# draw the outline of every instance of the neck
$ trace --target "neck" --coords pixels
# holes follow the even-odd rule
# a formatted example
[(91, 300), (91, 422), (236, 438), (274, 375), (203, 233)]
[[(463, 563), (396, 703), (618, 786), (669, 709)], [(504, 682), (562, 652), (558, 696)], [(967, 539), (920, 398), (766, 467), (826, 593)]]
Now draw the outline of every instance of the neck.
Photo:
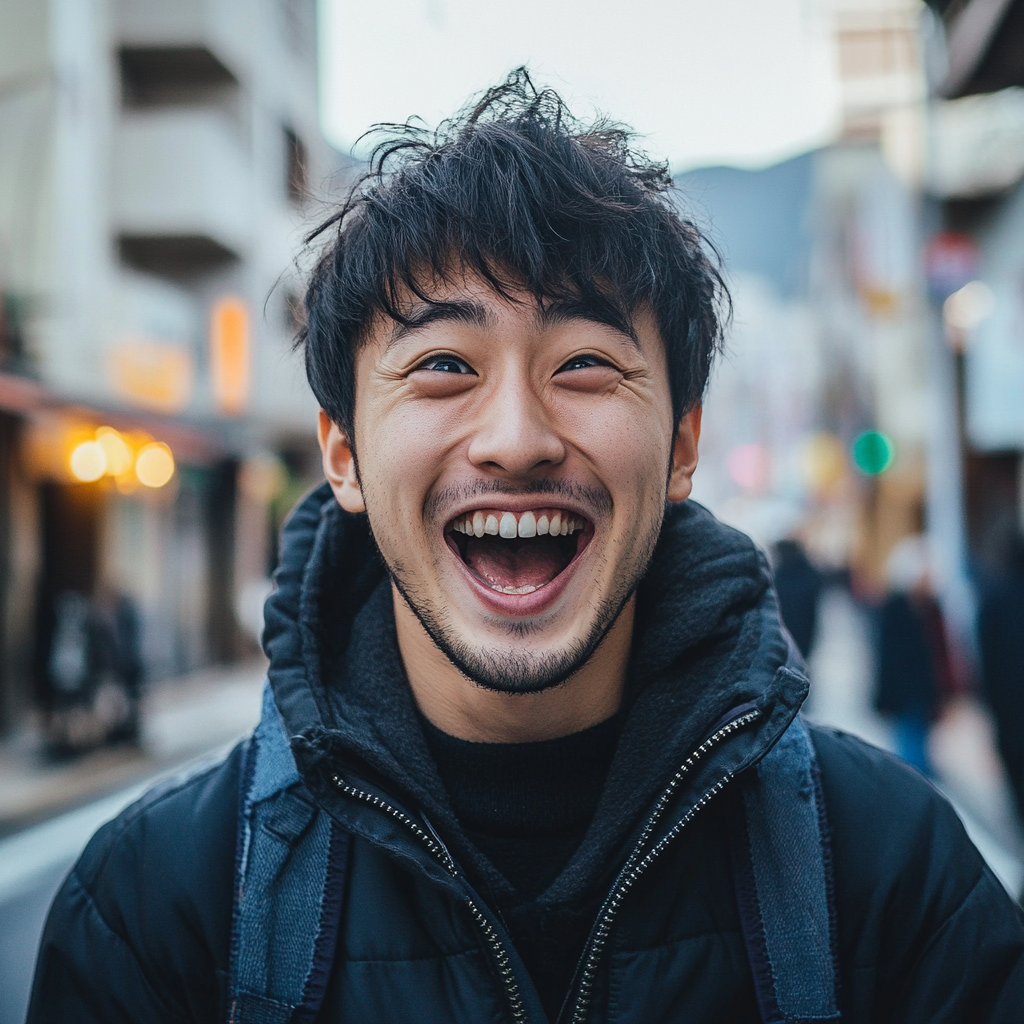
[(511, 694), (485, 689), (466, 677), (435, 645), (401, 595), (393, 590), (398, 645), (412, 692), (420, 710), (431, 723), (449, 735), (474, 742), (519, 743), (553, 739), (579, 732), (614, 716), (621, 703), (632, 639), (635, 597), (630, 599), (593, 655), (571, 678), (559, 685), (537, 693)]

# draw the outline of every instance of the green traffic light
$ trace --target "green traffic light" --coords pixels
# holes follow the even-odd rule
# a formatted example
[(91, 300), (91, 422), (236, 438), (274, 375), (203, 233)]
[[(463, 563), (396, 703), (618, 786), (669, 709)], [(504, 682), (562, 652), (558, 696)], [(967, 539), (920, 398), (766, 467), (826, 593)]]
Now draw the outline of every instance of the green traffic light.
[(870, 429), (859, 435), (852, 445), (852, 459), (857, 468), (867, 475), (878, 475), (884, 473), (892, 466), (895, 456), (895, 449), (893, 443), (885, 434)]

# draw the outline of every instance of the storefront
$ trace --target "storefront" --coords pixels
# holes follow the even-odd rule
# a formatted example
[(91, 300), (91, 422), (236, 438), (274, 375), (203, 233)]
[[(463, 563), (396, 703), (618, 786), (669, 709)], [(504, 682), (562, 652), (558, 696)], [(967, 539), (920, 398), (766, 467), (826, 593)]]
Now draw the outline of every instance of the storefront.
[(59, 702), (61, 686), (70, 687), (75, 671), (74, 636), (77, 608), (117, 608), (134, 622), (134, 653), (140, 677), (154, 680), (238, 656), (242, 646), (233, 609), (237, 462), (219, 435), (174, 421), (69, 405), (30, 380), (0, 373), (0, 565), (3, 569), (0, 644), (0, 711), (4, 728), (23, 720), (32, 708), (48, 714)]

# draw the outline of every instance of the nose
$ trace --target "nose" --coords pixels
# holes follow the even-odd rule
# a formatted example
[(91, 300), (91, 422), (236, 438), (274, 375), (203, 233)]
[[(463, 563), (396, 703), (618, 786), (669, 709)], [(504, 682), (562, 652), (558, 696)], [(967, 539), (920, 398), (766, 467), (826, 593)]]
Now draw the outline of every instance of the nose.
[(473, 464), (482, 469), (500, 472), (511, 477), (524, 476), (543, 467), (558, 465), (565, 458), (565, 445), (554, 426), (541, 397), (526, 379), (509, 379), (505, 377), (482, 402), (480, 419), (469, 446), (468, 457)]

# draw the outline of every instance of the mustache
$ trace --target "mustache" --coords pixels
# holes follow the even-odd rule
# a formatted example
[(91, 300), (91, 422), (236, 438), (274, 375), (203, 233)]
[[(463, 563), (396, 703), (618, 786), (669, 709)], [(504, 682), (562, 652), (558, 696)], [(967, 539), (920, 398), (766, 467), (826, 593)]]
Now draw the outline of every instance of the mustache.
[(539, 479), (525, 483), (516, 484), (500, 480), (484, 480), (448, 485), (432, 493), (425, 502), (424, 511), (428, 519), (436, 519), (451, 506), (483, 497), (499, 494), (520, 496), (559, 497), (571, 503), (582, 504), (601, 513), (610, 513), (614, 505), (610, 493), (604, 488), (583, 485), (573, 481)]

